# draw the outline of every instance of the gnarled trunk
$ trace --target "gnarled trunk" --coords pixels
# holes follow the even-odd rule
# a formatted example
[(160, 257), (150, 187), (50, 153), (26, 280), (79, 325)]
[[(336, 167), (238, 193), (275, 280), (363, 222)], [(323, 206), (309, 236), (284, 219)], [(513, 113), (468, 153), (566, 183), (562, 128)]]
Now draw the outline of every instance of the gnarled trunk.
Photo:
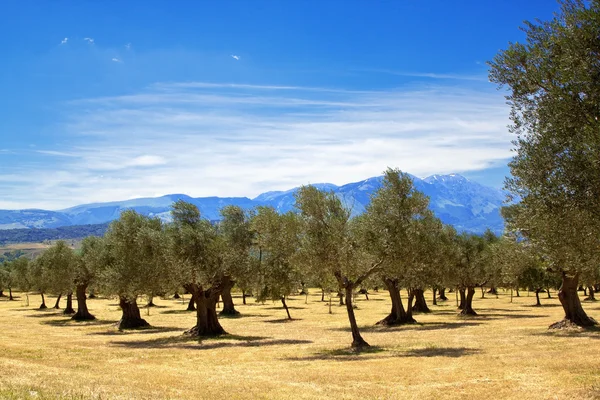
[(412, 309), (413, 312), (422, 313), (427, 313), (431, 312), (426, 303), (426, 301), (424, 295), (424, 290), (419, 288), (418, 289), (414, 289), (413, 288), (412, 293), (415, 299), (415, 303)]
[(63, 314), (68, 315), (74, 314), (75, 312), (72, 305), (72, 292), (69, 292), (67, 295), (67, 299), (66, 306), (63, 312)]
[(562, 283), (558, 293), (558, 297), (565, 313), (565, 316), (563, 320), (553, 324), (548, 328), (562, 328), (574, 324), (580, 326), (592, 326), (598, 324), (595, 320), (587, 315), (583, 309), (577, 292), (579, 275), (570, 276), (563, 272), (562, 275)]
[(497, 289), (496, 287), (492, 286), (487, 292), (487, 293), (496, 295), (498, 294)]
[[(475, 292), (475, 288), (470, 286), (467, 288), (467, 292), (465, 300), (464, 305), (460, 314), (463, 315), (467, 315), (474, 316), (478, 314), (473, 310), (472, 306), (472, 302)], [(463, 288), (460, 292), (464, 294), (464, 289)]]
[(389, 315), (377, 323), (381, 325), (396, 325), (413, 323), (417, 323), (412, 317), (412, 313), (408, 314), (405, 310), (402, 301), (397, 280), (385, 278), (383, 280), (387, 290), (388, 290), (392, 303), (392, 308)]
[(288, 307), (286, 303), (285, 296), (282, 296), (281, 299), (281, 301), (286, 312), (288, 317), (288, 320), (292, 320)]
[(353, 340), (351, 346), (354, 348), (359, 348), (366, 347), (370, 346), (362, 337), (359, 331), (354, 312), (354, 309), (352, 303), (352, 295), (354, 287), (350, 284), (346, 284), (345, 290), (346, 300), (346, 307), (349, 320), (351, 327), (352, 336)]
[(205, 291), (202, 286), (197, 285), (189, 285), (189, 290), (196, 302), (196, 325), (185, 333), (195, 336), (217, 336), (226, 333), (218, 321), (218, 316), (216, 310), (216, 304), (221, 294), (219, 287), (213, 287)]
[(87, 307), (86, 293), (87, 285), (85, 284), (81, 284), (76, 287), (76, 298), (78, 307), (77, 312), (73, 315), (72, 319), (79, 321), (88, 320), (92, 320), (96, 319), (89, 311)]
[(60, 293), (57, 298), (55, 304), (53, 308), (56, 309), (60, 309), (60, 306), (59, 306), (62, 295), (62, 293)]
[(223, 301), (223, 308), (220, 314), (223, 315), (237, 315), (240, 313), (236, 309), (232, 298), (231, 291), (235, 283), (234, 281), (229, 278), (225, 278), (223, 281), (221, 297)]
[(136, 299), (131, 300), (124, 297), (120, 296), (119, 300), (120, 300), (119, 304), (122, 310), (122, 317), (119, 322), (118, 327), (120, 330), (125, 329), (132, 329), (139, 328), (148, 327), (149, 325), (147, 321), (141, 318), (139, 308)]

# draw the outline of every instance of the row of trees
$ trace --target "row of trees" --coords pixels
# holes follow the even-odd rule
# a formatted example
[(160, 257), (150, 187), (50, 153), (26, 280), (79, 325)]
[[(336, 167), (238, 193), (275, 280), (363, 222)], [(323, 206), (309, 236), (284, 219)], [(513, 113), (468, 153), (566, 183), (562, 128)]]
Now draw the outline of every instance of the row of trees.
[[(423, 292), (430, 288), (444, 300), (446, 288), (456, 288), (460, 294), (462, 315), (476, 315), (472, 303), (476, 287), (532, 287), (537, 293), (553, 285), (545, 260), (526, 242), (509, 237), (499, 238), (489, 232), (481, 236), (457, 232), (450, 226), (444, 225), (428, 210), (428, 198), (415, 189), (409, 176), (391, 168), (385, 174), (382, 186), (374, 195), (364, 214), (353, 218), (341, 199), (332, 192), (323, 192), (312, 186), (301, 187), (296, 196), (297, 213), (279, 214), (271, 207), (259, 207), (249, 212), (231, 205), (221, 209), (222, 220), (216, 225), (202, 218), (196, 206), (182, 201), (173, 204), (171, 224), (127, 210), (111, 225), (103, 237), (89, 237), (83, 240), (81, 249), (75, 252), (64, 242), (58, 242), (31, 262), (22, 257), (4, 265), (0, 274), (0, 287), (30, 291), (67, 295), (66, 313), (74, 313), (71, 303), (74, 292), (77, 303), (76, 320), (94, 319), (86, 306), (86, 293), (91, 287), (97, 292), (118, 297), (123, 314), (118, 326), (123, 329), (147, 326), (136, 303), (140, 295), (154, 296), (185, 291), (191, 294), (191, 308), (196, 308), (196, 324), (188, 333), (194, 335), (216, 335), (225, 333), (218, 319), (216, 304), (222, 297), (224, 314), (237, 314), (230, 292), (235, 284), (244, 293), (253, 292), (258, 301), (279, 300), (291, 319), (285, 298), (309, 285), (321, 288), (324, 293), (337, 293), (346, 306), (354, 347), (369, 346), (360, 334), (354, 312), (353, 297), (357, 291), (382, 285), (388, 290), (391, 301), (390, 314), (378, 323), (386, 325), (414, 323), (413, 311), (428, 311)], [(401, 287), (409, 292), (404, 302), (400, 295)]]

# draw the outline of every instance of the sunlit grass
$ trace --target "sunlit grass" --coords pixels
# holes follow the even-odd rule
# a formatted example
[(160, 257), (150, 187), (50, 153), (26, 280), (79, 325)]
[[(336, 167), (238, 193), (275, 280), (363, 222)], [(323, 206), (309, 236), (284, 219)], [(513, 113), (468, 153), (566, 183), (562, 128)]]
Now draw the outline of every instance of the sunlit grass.
[[(389, 311), (390, 305), (386, 292), (371, 293), (369, 302), (357, 295), (357, 316), (364, 337), (373, 347), (358, 353), (349, 349), (351, 339), (344, 307), (333, 305), (333, 314), (329, 314), (327, 303), (320, 302), (320, 294), (315, 290), (308, 296), (308, 305), (304, 296), (291, 297), (288, 303), (294, 321), (287, 322), (285, 312), (278, 303), (256, 304), (251, 297), (246, 307), (235, 297), (241, 317), (220, 319), (229, 336), (201, 340), (183, 336), (182, 332), (194, 325), (194, 313), (184, 311), (187, 300), (154, 299), (159, 307), (141, 310), (153, 329), (119, 333), (114, 324), (121, 315), (114, 299), (89, 299), (90, 310), (98, 317), (97, 321), (73, 323), (56, 310), (37, 311), (39, 296), (30, 295), (30, 307), (25, 307), (24, 296), (16, 301), (0, 300), (0, 317), (3, 322), (0, 346), (0, 398), (95, 398), (99, 399), (158, 398), (289, 399), (338, 398), (346, 399), (369, 398), (533, 398), (537, 399), (600, 398), (600, 370), (598, 362), (600, 331), (548, 331), (547, 326), (563, 317), (557, 299), (542, 299), (544, 307), (533, 307), (535, 297), (524, 294), (510, 302), (508, 293), (475, 300), (474, 306), (480, 317), (461, 318), (456, 315), (454, 298), (432, 307), (432, 314), (415, 316), (420, 324), (389, 328), (373, 325)], [(583, 303), (591, 316), (600, 317), (600, 303)]]

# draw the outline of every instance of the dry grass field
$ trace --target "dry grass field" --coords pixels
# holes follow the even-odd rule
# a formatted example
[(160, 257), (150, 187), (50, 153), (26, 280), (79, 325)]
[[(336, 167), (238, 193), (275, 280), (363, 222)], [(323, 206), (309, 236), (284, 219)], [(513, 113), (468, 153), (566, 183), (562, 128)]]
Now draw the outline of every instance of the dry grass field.
[[(293, 321), (287, 322), (279, 303), (236, 305), (242, 316), (235, 318), (222, 318), (222, 325), (230, 334), (219, 338), (199, 340), (183, 336), (182, 332), (194, 324), (194, 314), (185, 310), (181, 300), (155, 300), (158, 306), (145, 317), (155, 328), (141, 331), (119, 332), (114, 326), (120, 315), (116, 301), (109, 299), (90, 299), (90, 309), (99, 319), (94, 322), (74, 323), (55, 310), (37, 311), (39, 296), (30, 295), (31, 307), (25, 307), (24, 296), (13, 302), (0, 300), (1, 337), (0, 344), (0, 398), (74, 399), (254, 399), (452, 399), (456, 398), (531, 399), (569, 399), (600, 398), (600, 331), (547, 331), (547, 325), (562, 318), (562, 310), (556, 299), (543, 299), (544, 307), (531, 307), (536, 298), (523, 295), (511, 304), (507, 293), (475, 300), (474, 307), (482, 316), (465, 319), (457, 316), (454, 299), (432, 307), (433, 313), (416, 316), (420, 324), (390, 328), (375, 326), (375, 322), (385, 316), (390, 304), (385, 292), (372, 293), (369, 302), (359, 295), (357, 315), (364, 336), (373, 348), (357, 354), (349, 350), (350, 336), (345, 308), (334, 305), (332, 315), (315, 290), (308, 298), (297, 296), (289, 299)], [(584, 303), (591, 316), (600, 317), (600, 304)]]

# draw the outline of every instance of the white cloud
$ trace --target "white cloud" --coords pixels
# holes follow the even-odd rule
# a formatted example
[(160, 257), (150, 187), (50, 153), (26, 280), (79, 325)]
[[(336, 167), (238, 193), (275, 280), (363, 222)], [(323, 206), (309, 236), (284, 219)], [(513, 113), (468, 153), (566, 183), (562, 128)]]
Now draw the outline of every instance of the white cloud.
[(113, 57), (111, 60), (111, 61), (120, 63), (122, 62), (119, 58)]
[(68, 38), (66, 36), (61, 42), (60, 44), (63, 45), (61, 44), (66, 44), (68, 42)]
[(231, 55), (231, 57), (238, 61), (241, 59), (241, 56), (235, 55)]
[(94, 44), (94, 40), (93, 38), (85, 37), (83, 40), (88, 42), (90, 44)]
[[(0, 172), (0, 191), (10, 194), (0, 202), (0, 208), (19, 203), (20, 207), (42, 207), (61, 208), (86, 202), (115, 200), (172, 193), (186, 193), (193, 196), (255, 196), (267, 190), (282, 190), (311, 182), (347, 183), (380, 174), (389, 165), (423, 177), (430, 174), (475, 171), (500, 163), (511, 157), (511, 136), (506, 130), (508, 110), (500, 93), (487, 86), (468, 90), (450, 86), (431, 87), (421, 90), (353, 91), (269, 85), (238, 85), (191, 82), (186, 84), (162, 84), (153, 86), (143, 93), (73, 102), (68, 105), (69, 121), (61, 130), (69, 135), (70, 145), (42, 150), (37, 163), (16, 165)], [(54, 156), (51, 166), (42, 157)]]
[(126, 49), (129, 50), (130, 50), (132, 46), (131, 43), (127, 43), (125, 46)]

